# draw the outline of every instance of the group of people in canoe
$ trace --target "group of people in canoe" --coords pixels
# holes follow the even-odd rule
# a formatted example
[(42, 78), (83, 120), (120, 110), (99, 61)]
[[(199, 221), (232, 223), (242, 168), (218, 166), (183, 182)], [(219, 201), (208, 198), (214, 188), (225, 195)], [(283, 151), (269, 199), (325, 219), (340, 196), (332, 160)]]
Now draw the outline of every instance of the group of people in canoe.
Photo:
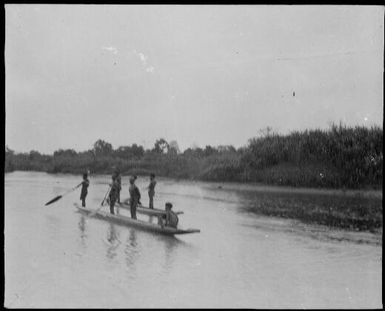
[[(114, 208), (116, 203), (121, 203), (120, 199), (120, 195), (122, 188), (121, 175), (119, 170), (115, 170), (111, 177), (112, 181), (110, 187), (108, 197), (109, 205), (111, 214), (115, 214)], [(129, 198), (126, 203), (129, 203), (130, 207), (131, 218), (137, 219), (136, 212), (138, 206), (142, 206), (141, 201), (141, 193), (135, 183), (138, 176), (134, 175), (129, 177)], [(172, 207), (172, 203), (168, 202), (165, 205), (165, 215), (159, 218), (159, 226), (168, 226), (176, 228), (178, 223), (178, 218), (176, 214), (171, 211)], [(155, 176), (152, 172), (150, 175), (150, 180), (149, 185), (145, 188), (148, 190), (149, 202), (149, 208), (154, 210), (154, 203), (153, 199), (155, 195), (155, 189), (156, 183)], [(90, 183), (88, 177), (88, 173), (83, 173), (83, 180), (79, 186), (82, 186), (81, 190), (80, 199), (82, 202), (82, 207), (86, 207), (86, 197), (88, 193), (88, 188)]]

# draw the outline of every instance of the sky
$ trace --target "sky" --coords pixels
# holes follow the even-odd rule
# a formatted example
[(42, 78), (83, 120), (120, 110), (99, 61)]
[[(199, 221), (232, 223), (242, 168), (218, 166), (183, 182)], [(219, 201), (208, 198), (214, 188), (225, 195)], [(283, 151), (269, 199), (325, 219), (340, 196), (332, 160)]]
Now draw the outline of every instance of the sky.
[(194, 146), (232, 145), (236, 148), (247, 145), (249, 139), (259, 135), (260, 130), (268, 126), (278, 133), (285, 134), (298, 130), (321, 128), (326, 130), (333, 122), (350, 125), (383, 126), (383, 98), (384, 8), (380, 6), (206, 5), (37, 5), (9, 4), (5, 7), (6, 17), (5, 58), (6, 82), (6, 145), (17, 152), (37, 151), (48, 154), (60, 149), (89, 150), (99, 138), (109, 142), (115, 148), (136, 143), (151, 149), (157, 139), (176, 140), (181, 150)]

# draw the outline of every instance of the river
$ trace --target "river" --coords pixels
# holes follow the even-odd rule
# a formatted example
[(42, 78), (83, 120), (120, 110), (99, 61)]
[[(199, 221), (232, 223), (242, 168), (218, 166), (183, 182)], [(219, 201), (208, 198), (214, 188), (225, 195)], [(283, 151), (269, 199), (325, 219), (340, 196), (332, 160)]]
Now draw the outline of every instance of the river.
[[(250, 197), (250, 187), (243, 191), (241, 186), (231, 189), (225, 189), (213, 183), (194, 182), (157, 178), (155, 207), (163, 208), (166, 201), (172, 202), (174, 211), (183, 211), (178, 224), (184, 228), (199, 228), (201, 233), (172, 237), (159, 235), (85, 216), (77, 212), (72, 203), (79, 202), (80, 188), (50, 205), (44, 206), (46, 202), (81, 182), (81, 176), (32, 172), (14, 172), (5, 174), (5, 297), (4, 306), (11, 308), (247, 308), (382, 308), (382, 238), (372, 233), (352, 232), (313, 225), (306, 225), (298, 221), (257, 215), (246, 208), (258, 200), (258, 192)], [(108, 188), (109, 176), (91, 175), (87, 207), (98, 208)], [(147, 194), (144, 188), (148, 183), (148, 177), (139, 176), (137, 184), (142, 193), (143, 204), (147, 205)], [(123, 176), (122, 198), (128, 197), (128, 178)], [(274, 201), (277, 192), (267, 190), (264, 194)], [(292, 201), (298, 195), (293, 190)], [(317, 204), (319, 197), (315, 197), (313, 204)]]

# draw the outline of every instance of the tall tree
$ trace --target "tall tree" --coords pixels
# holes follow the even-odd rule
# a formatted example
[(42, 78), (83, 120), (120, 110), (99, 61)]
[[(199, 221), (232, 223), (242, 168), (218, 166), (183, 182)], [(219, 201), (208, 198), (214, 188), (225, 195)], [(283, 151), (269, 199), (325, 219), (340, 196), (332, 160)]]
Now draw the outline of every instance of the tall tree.
[(156, 141), (154, 145), (153, 151), (157, 153), (167, 153), (169, 149), (169, 145), (167, 141), (165, 139), (161, 138), (157, 140)]
[(111, 155), (113, 150), (112, 146), (110, 143), (106, 142), (103, 140), (99, 139), (99, 140), (95, 142), (93, 146), (93, 150), (96, 156), (102, 156)]

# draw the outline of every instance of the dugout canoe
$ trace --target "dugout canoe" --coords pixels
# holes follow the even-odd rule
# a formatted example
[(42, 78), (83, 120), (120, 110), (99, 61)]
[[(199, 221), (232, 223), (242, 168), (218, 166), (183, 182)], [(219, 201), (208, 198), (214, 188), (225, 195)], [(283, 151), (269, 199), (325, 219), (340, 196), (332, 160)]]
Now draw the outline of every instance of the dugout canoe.
[(135, 220), (130, 217), (122, 215), (111, 214), (110, 212), (101, 211), (101, 210), (97, 211), (97, 209), (92, 209), (81, 207), (78, 203), (74, 203), (74, 205), (78, 211), (86, 215), (92, 214), (94, 217), (116, 223), (144, 230), (167, 235), (187, 234), (194, 233), (198, 233), (201, 231), (198, 229), (185, 229), (177, 228), (177, 229), (169, 227), (161, 227), (160, 225), (140, 220)]
[[(137, 206), (137, 213), (146, 214), (146, 215), (155, 216), (165, 215), (167, 211), (163, 210), (154, 208), (155, 209), (151, 209), (147, 207), (141, 206)], [(128, 202), (124, 201), (120, 203), (116, 203), (115, 206), (121, 208), (130, 210), (130, 205)], [(175, 214), (179, 215), (185, 213), (182, 211), (176, 211)]]

